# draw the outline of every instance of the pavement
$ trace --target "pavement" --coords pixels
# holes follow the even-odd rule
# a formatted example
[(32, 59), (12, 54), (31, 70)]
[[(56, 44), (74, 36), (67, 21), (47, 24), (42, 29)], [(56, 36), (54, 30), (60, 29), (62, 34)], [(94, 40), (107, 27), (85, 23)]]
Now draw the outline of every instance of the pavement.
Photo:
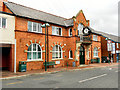
[[(96, 90), (96, 88), (105, 88), (105, 90), (106, 90), (106, 88), (110, 90), (119, 90), (117, 89), (120, 82), (119, 82), (118, 78), (120, 74), (118, 74), (120, 71), (118, 65), (114, 64), (110, 64), (110, 65), (105, 64), (101, 66), (107, 65), (104, 67), (100, 67), (89, 69), (81, 68), (83, 69), (73, 69), (65, 71), (64, 71), (57, 73), (53, 72), (49, 73), (35, 75), (31, 75), (26, 77), (17, 78), (5, 80), (2, 80), (2, 90), (7, 89), (7, 88), (13, 90), (23, 89), (25, 88), (33, 90), (36, 89), (43, 90), (43, 88), (45, 88), (49, 90), (61, 90), (63, 88), (66, 90), (66, 88), (71, 88), (83, 90), (80, 88), (83, 88), (85, 90), (88, 88), (92, 89), (90, 90)], [(99, 66), (96, 64), (94, 64), (90, 66)], [(90, 88), (95, 88), (93, 89)], [(83, 65), (82, 67), (84, 67)]]
[(16, 72), (16, 73), (8, 71), (4, 71), (0, 72), (2, 73), (2, 77), (1, 75), (0, 80), (10, 79), (24, 77), (35, 75), (43, 74), (50, 73), (54, 73), (66, 71), (72, 71), (86, 69), (98, 68), (107, 67), (114, 66), (120, 64), (120, 63), (114, 63), (110, 64), (106, 63), (96, 63), (92, 64), (86, 65), (81, 65), (77, 67), (69, 67), (71, 66), (66, 67), (68, 66), (56, 68), (47, 68), (47, 71), (46, 71), (43, 69), (38, 70), (34, 70), (23, 72)]

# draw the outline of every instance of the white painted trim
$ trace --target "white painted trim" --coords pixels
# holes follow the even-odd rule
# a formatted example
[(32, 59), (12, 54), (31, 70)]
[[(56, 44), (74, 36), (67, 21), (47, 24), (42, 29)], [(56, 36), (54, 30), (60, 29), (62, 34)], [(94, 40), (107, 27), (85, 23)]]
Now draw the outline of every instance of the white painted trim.
[[(52, 35), (61, 36), (62, 36), (62, 28), (61, 27), (52, 26)], [(61, 35), (56, 34), (56, 28), (61, 28)], [(53, 27), (55, 28), (55, 33), (53, 33)]]
[[(61, 50), (61, 58), (63, 58), (63, 53), (62, 48), (59, 44), (58, 46), (58, 51), (56, 51), (52, 51), (52, 54), (54, 52), (58, 52), (58, 56), (60, 51), (59, 48), (60, 46)], [(56, 47), (55, 46), (57, 45), (55, 45), (53, 48), (55, 47), (55, 50), (56, 50)], [(57, 59), (59, 58), (54, 58)]]
[[(70, 51), (73, 51), (71, 50), (69, 50), (69, 59), (72, 59), (73, 59), (73, 57), (71, 58), (70, 55)], [(72, 55), (73, 55), (73, 54), (72, 53)]]
[[(33, 22), (31, 21), (27, 21), (32, 23), (32, 28), (31, 26), (32, 30), (32, 31), (28, 31), (27, 29), (28, 32), (41, 33), (42, 33), (42, 26), (41, 28), (41, 32), (38, 32), (38, 26), (39, 24), (43, 25), (40, 23)], [(33, 31), (33, 27), (33, 23), (36, 23), (36, 31)], [(28, 25), (27, 26), (28, 28)]]
[(69, 60), (73, 60), (73, 58), (69, 58)]
[(71, 29), (73, 28), (69, 28), (69, 32), (67, 33), (69, 33), (69, 37), (72, 37), (72, 35), (70, 35), (70, 29)]
[[(1, 27), (0, 28), (1, 28), (6, 29), (7, 27), (7, 18), (5, 17), (0, 17), (1, 19)], [(6, 19), (6, 24), (5, 28), (2, 27), (2, 20), (3, 18)]]
[(36, 59), (32, 60), (34, 59), (30, 60), (28, 58), (26, 62), (30, 62), (39, 61), (44, 61), (42, 60), (37, 60), (39, 59), (35, 60)]
[(15, 38), (15, 42), (14, 51), (14, 73), (16, 73), (16, 40)]
[(63, 58), (57, 58), (55, 59), (51, 59), (54, 60), (63, 60)]
[(119, 48), (119, 43), (117, 43), (117, 48)]
[[(38, 53), (38, 52), (41, 52), (41, 58), (40, 59), (33, 59), (33, 54), (31, 54), (31, 57), (32, 59), (27, 59), (28, 62), (29, 60), (34, 60), (35, 61), (35, 60), (42, 60), (42, 49), (41, 46), (38, 43), (32, 43), (31, 45), (32, 45), (32, 50), (31, 51), (27, 51), (27, 52), (31, 52), (31, 53), (36, 52)], [(36, 44), (36, 51), (33, 51), (33, 44)], [(41, 51), (39, 51), (37, 50), (37, 45), (39, 45), (39, 47), (40, 47)], [(31, 46), (29, 45), (29, 46)], [(29, 48), (29, 47), (28, 48)], [(38, 54), (37, 55), (38, 55)], [(38, 57), (38, 56), (37, 57)]]
[(0, 28), (2, 28), (2, 18), (0, 16), (1, 22), (1, 26), (0, 24), (1, 27)]
[(98, 56), (93, 56), (96, 58), (98, 58)]
[(93, 35), (93, 41), (98, 41), (98, 36), (97, 35)]
[(106, 76), (108, 74), (105, 74), (101, 75), (94, 77), (87, 79), (79, 81), (77, 82), (81, 83), (87, 81), (88, 81), (101, 77)]

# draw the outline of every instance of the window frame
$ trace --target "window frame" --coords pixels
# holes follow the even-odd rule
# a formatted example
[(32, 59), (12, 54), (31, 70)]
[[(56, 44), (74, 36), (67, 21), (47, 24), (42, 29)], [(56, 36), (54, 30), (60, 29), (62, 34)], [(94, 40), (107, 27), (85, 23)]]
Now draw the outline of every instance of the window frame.
[(98, 41), (98, 36), (97, 35), (93, 35), (93, 41)]
[[(97, 47), (94, 47), (93, 55), (94, 57), (98, 57), (99, 56), (98, 53), (99, 55), (98, 48)], [(95, 49), (96, 49), (96, 50), (95, 51)]]
[[(42, 60), (42, 47), (39, 44), (36, 43), (32, 43), (28, 48), (31, 46), (31, 51), (27, 51), (27, 61), (36, 61), (36, 60)], [(37, 58), (36, 59), (33, 59), (33, 53), (36, 52), (37, 54), (36, 56)], [(41, 52), (41, 58), (40, 59), (38, 59), (38, 52)], [(33, 51), (33, 45), (36, 44), (36, 51)], [(28, 53), (31, 52), (31, 59), (28, 59)], [(38, 45), (40, 47), (41, 51), (38, 51), (38, 48), (37, 48)], [(31, 45), (32, 45), (32, 46)]]
[(69, 50), (69, 59), (73, 59), (73, 52), (72, 54), (72, 58), (70, 54), (71, 54), (72, 50)]
[[(83, 30), (84, 26), (82, 23), (79, 23), (78, 26), (78, 37), (80, 34), (79, 35), (81, 29), (82, 30)], [(82, 28), (79, 27), (81, 27), (82, 25)], [(81, 26), (79, 26), (79, 25), (80, 25)], [(83, 31), (81, 31), (81, 32), (82, 32)]]
[[(62, 36), (62, 28), (61, 27), (52, 26), (52, 35), (61, 36)], [(61, 30), (61, 35), (57, 34), (57, 29), (59, 30), (59, 27)], [(53, 29), (54, 27), (54, 31)], [(59, 32), (58, 30), (58, 34)]]
[[(69, 28), (69, 36), (72, 36), (72, 34), (71, 34), (72, 32), (70, 32), (70, 30), (72, 30), (72, 28)], [(71, 35), (70, 34), (71, 34)]]
[[(55, 47), (55, 50), (54, 52), (52, 48), (52, 58), (53, 59), (58, 59), (63, 59), (63, 56), (62, 47), (59, 45), (55, 45), (53, 48)], [(59, 58), (59, 57), (59, 54), (61, 53), (61, 58)], [(56, 46), (58, 46), (58, 51), (55, 51), (57, 50), (56, 47)], [(55, 57), (54, 57), (53, 58), (53, 53), (55, 53)], [(59, 48), (60, 47), (61, 48), (61, 52), (60, 52)], [(58, 54), (58, 56), (57, 56), (56, 55), (57, 52)], [(58, 58), (56, 58), (56, 57), (58, 57)]]
[[(33, 22), (32, 21), (28, 21), (28, 23), (31, 22), (31, 26), (32, 24), (31, 29), (31, 31), (29, 31), (29, 24), (27, 25), (28, 27), (28, 32), (29, 32), (42, 33), (42, 27), (40, 28), (40, 32), (39, 31), (38, 26), (40, 25), (41, 26), (43, 24), (39, 23)], [(34, 29), (33, 25), (36, 24), (36, 31), (33, 31), (33, 27)]]
[[(2, 28), (4, 29), (7, 28), (7, 18), (3, 17), (0, 17), (1, 21), (0, 19), (1, 23), (0, 28)], [(3, 22), (2, 23), (3, 18), (6, 19), (5, 25), (6, 23), (5, 28), (3, 28)]]
[(117, 43), (117, 48), (119, 48), (119, 43)]

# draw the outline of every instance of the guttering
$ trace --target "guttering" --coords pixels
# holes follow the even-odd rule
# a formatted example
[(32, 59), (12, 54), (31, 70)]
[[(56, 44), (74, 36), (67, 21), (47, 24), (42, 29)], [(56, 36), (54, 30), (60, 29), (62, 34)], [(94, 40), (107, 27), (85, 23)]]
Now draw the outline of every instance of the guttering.
[[(105, 38), (109, 38), (105, 36), (104, 35), (93, 32), (91, 33), (96, 34), (104, 37)], [(115, 41), (111, 39), (108, 39), (116, 43), (120, 43), (120, 42)]]

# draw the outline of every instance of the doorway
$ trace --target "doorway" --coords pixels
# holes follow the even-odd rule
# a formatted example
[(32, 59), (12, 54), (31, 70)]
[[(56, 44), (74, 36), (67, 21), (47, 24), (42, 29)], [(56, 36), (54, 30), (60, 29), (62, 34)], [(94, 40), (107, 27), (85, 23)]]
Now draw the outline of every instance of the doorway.
[(0, 69), (3, 70), (9, 70), (10, 66), (10, 48), (8, 47), (1, 47), (3, 48), (0, 47), (2, 50), (2, 59), (0, 61), (1, 62)]
[(80, 51), (79, 55), (80, 53), (79, 58), (79, 64), (85, 64), (85, 50), (83, 46), (81, 44)]

